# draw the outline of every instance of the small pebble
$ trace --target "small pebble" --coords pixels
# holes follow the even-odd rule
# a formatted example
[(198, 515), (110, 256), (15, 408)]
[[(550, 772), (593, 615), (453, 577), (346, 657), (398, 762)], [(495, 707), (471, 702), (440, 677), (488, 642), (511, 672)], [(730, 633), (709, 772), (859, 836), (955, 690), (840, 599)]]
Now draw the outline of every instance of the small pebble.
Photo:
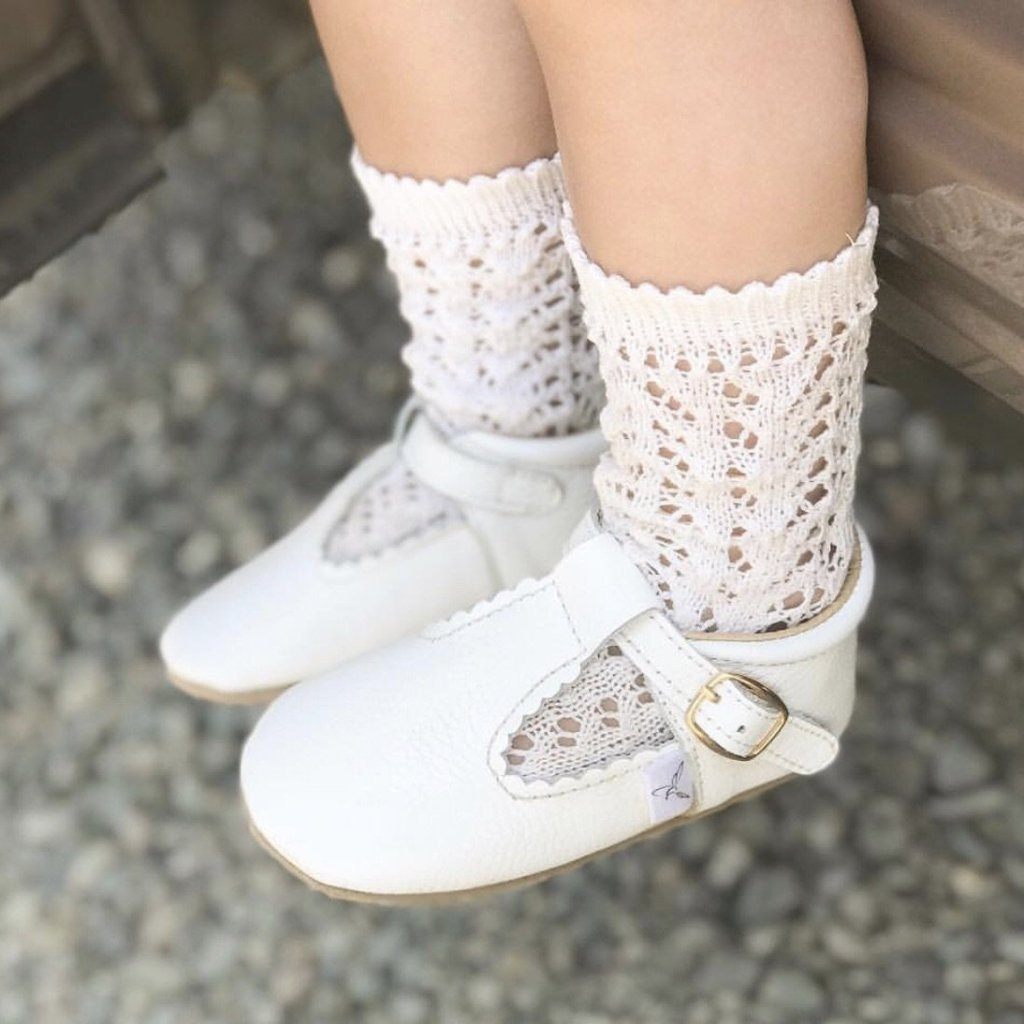
[(981, 748), (973, 738), (961, 732), (949, 732), (939, 737), (932, 765), (932, 781), (937, 790), (943, 793), (951, 793), (974, 788), (988, 781), (994, 773), (995, 767), (993, 758), (989, 752)]

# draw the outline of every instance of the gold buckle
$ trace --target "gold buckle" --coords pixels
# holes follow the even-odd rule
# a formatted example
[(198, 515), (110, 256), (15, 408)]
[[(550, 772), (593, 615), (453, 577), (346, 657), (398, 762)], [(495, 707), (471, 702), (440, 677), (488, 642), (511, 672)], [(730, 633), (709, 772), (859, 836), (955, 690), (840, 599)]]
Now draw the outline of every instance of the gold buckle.
[[(772, 742), (784, 728), (789, 718), (789, 709), (777, 694), (762, 683), (754, 679), (733, 673), (721, 672), (705, 684), (691, 702), (685, 715), (686, 724), (699, 740), (716, 753), (736, 761), (749, 761), (760, 755)], [(735, 682), (748, 692), (770, 705), (778, 717), (763, 738), (746, 754), (735, 753), (725, 748), (707, 733), (696, 720), (696, 714), (705, 701), (717, 703), (721, 698), (717, 691), (722, 684), (730, 681)]]

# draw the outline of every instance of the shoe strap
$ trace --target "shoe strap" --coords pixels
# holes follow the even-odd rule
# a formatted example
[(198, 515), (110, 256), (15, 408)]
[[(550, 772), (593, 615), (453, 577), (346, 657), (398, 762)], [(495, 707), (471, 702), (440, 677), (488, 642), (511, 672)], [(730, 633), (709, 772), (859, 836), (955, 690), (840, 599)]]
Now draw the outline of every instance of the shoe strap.
[(577, 544), (565, 554), (553, 571), (552, 578), (580, 656), (584, 659), (593, 654), (628, 622), (660, 608), (659, 600), (643, 573), (623, 552), (617, 540), (610, 533), (600, 532)]
[(513, 463), (502, 462), (466, 452), (456, 447), (432, 424), (427, 416), (421, 413), (412, 418), (398, 442), (402, 459), (413, 474), (432, 489), (462, 504), (509, 514), (540, 514), (556, 509), (564, 494), (559, 480), (551, 474)]
[(700, 654), (660, 612), (639, 616), (622, 629), (617, 637), (624, 651), (635, 662), (667, 713), (669, 725), (677, 739), (688, 747), (696, 740), (720, 756), (740, 762), (763, 757), (797, 774), (812, 774), (825, 768), (837, 757), (839, 740), (826, 728), (788, 706), (774, 691), (743, 668), (743, 672), (722, 669)]
[(572, 549), (552, 574), (573, 634), (587, 657), (608, 640), (619, 645), (642, 672), (666, 714), (671, 731), (686, 750), (699, 743), (721, 757), (741, 762), (763, 757), (797, 774), (811, 774), (828, 766), (838, 753), (838, 740), (827, 728), (788, 707), (772, 689), (751, 675), (718, 667), (701, 653), (669, 622), (651, 585), (610, 534), (600, 533)]

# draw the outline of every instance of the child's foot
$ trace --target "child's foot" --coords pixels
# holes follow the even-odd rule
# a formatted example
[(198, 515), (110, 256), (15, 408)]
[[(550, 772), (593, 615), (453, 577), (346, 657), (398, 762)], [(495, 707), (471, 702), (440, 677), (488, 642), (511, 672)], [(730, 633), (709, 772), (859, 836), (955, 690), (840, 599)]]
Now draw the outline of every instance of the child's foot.
[(598, 430), (558, 438), (511, 438), (481, 432), (445, 437), (422, 412), (414, 411), (402, 421), (395, 439), (365, 460), (336, 487), (314, 513), (287, 536), (191, 602), (172, 620), (161, 640), (161, 652), (173, 683), (195, 696), (223, 702), (246, 702), (266, 699), (297, 680), (330, 669), (348, 658), (385, 644), (531, 575), (544, 574), (556, 562), (571, 531), (592, 502), (591, 475), (604, 442)]
[(256, 837), (291, 871), (333, 896), (387, 902), (441, 899), (537, 881), (643, 837), (726, 806), (797, 774), (812, 774), (831, 764), (853, 704), (856, 629), (869, 600), (873, 577), (871, 553), (863, 536), (838, 600), (814, 619), (783, 631), (760, 634), (683, 634), (671, 624), (647, 579), (610, 534), (600, 532), (588, 516), (572, 549), (547, 578), (531, 581), (373, 655), (292, 689), (264, 713), (242, 755), (242, 787)]

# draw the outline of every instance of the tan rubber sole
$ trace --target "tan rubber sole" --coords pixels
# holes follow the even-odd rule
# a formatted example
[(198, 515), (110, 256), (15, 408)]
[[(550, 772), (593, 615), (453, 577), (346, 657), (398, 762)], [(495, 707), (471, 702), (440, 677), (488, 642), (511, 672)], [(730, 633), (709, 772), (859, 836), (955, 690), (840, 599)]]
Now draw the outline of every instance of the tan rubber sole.
[(272, 689), (262, 689), (227, 693), (184, 679), (168, 672), (167, 677), (171, 684), (189, 696), (209, 702), (225, 705), (252, 705), (268, 703), (290, 687), (287, 685)]
[(359, 903), (397, 906), (420, 905), (434, 905), (469, 900), (530, 886), (571, 871), (597, 859), (659, 836), (674, 829), (722, 811), (760, 795), (791, 779), (792, 775), (786, 776), (742, 793), (726, 802), (703, 811), (670, 819), (627, 839), (562, 865), (516, 879), (468, 889), (434, 893), (380, 894), (347, 889), (324, 884), (307, 875), (274, 848), (249, 818), (249, 829), (256, 841), (287, 871), (312, 889), (333, 899)]

